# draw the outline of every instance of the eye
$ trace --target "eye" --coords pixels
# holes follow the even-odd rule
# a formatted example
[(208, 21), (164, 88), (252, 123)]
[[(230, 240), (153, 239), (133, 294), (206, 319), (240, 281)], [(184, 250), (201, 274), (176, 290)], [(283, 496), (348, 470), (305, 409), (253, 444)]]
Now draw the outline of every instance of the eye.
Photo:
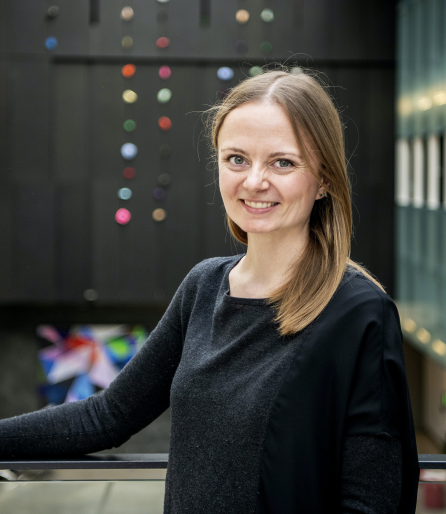
[(229, 162), (233, 163), (231, 164), (239, 165), (243, 164), (244, 160), (244, 158), (240, 156), (236, 155), (234, 155), (229, 157)]
[(293, 166), (293, 164), (290, 160), (284, 159), (279, 159), (281, 160), (277, 160), (276, 163), (279, 163), (279, 168), (288, 168)]

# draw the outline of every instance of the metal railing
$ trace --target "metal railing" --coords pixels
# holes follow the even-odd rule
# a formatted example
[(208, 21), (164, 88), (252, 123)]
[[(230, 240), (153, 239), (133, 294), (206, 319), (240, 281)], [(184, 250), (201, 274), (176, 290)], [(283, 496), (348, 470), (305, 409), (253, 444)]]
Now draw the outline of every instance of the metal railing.
[[(23, 459), (0, 461), (0, 469), (6, 472), (0, 474), (4, 480), (19, 480), (21, 475), (25, 473), (26, 479), (31, 479), (31, 471), (41, 473), (35, 476), (40, 480), (49, 471), (71, 471), (71, 480), (79, 479), (84, 480), (86, 476), (85, 471), (94, 471), (96, 479), (114, 479), (118, 476), (122, 477), (126, 475), (121, 471), (137, 471), (142, 479), (150, 479), (156, 477), (165, 477), (168, 461), (168, 454), (95, 454), (82, 457), (67, 459), (24, 460)], [(446, 454), (419, 454), (419, 461), (420, 469), (446, 469)], [(138, 475), (132, 474), (129, 479), (133, 479)]]
[(21, 459), (0, 461), (0, 479), (9, 481), (22, 480), (30, 481), (35, 480), (41, 481), (54, 480), (119, 480), (161, 480), (165, 479), (169, 454), (93, 454), (76, 458), (54, 459), (39, 459), (27, 460)]

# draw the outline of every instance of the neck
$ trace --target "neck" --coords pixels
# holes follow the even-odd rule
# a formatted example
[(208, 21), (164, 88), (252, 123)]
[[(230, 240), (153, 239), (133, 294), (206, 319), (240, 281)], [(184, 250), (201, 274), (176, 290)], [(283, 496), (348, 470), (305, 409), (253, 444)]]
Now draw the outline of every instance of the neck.
[(305, 246), (308, 235), (308, 224), (305, 228), (299, 231), (295, 228), (285, 233), (281, 231), (266, 233), (248, 233), (248, 246), (246, 255), (239, 264), (238, 271), (244, 278), (243, 282), (250, 285), (253, 294), (260, 297), (264, 297), (271, 293), (287, 281), (289, 277), (290, 270), (300, 256)]

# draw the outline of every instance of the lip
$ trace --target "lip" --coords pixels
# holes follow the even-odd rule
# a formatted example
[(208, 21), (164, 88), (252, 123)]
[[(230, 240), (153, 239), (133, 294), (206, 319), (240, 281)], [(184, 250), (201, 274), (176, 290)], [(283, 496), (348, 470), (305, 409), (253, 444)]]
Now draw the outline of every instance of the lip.
[(280, 204), (278, 203), (270, 207), (262, 208), (253, 208), (247, 205), (243, 199), (240, 201), (247, 212), (258, 215), (267, 213), (271, 211)]

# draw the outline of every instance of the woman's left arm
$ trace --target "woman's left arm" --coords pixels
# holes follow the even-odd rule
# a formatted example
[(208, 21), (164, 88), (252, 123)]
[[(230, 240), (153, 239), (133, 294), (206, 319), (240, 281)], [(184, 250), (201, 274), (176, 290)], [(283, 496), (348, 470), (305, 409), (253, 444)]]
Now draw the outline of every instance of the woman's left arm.
[(400, 502), (402, 475), (402, 454), (400, 441), (384, 431), (374, 435), (350, 436), (345, 439), (343, 451), (341, 482), (341, 514), (397, 514)]
[[(357, 283), (358, 294), (356, 319), (362, 327), (360, 348), (356, 358), (354, 374), (349, 393), (349, 399), (344, 429), (343, 483), (342, 488), (349, 497), (345, 497), (342, 513), (355, 513), (378, 514), (384, 513), (415, 514), (418, 486), (419, 469), (415, 433), (406, 374), (401, 331), (398, 311), (392, 299), (364, 278)], [(359, 507), (361, 500), (364, 505)]]

